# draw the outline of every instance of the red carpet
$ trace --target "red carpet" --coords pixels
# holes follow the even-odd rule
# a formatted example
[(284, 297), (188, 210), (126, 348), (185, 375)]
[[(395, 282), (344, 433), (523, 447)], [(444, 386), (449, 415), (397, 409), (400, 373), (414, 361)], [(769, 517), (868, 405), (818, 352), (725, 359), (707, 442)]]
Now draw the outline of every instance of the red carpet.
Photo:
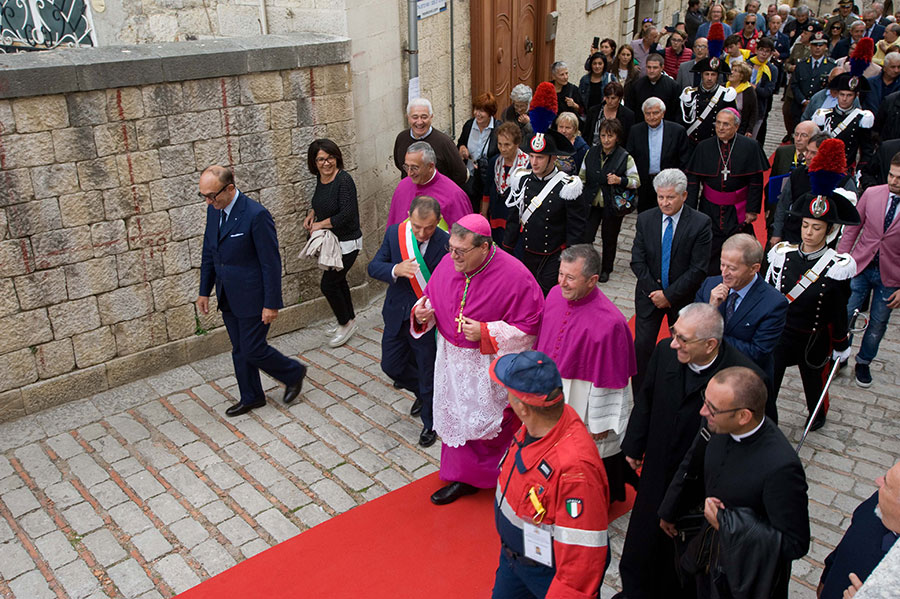
[[(493, 493), (485, 491), (461, 499), (451, 505), (439, 507), (432, 505), (428, 498), (442, 484), (436, 473), (349, 511), (263, 552), (179, 595), (183, 599), (218, 599), (229, 597), (272, 599), (306, 597), (392, 599), (414, 596), (426, 596), (436, 599), (451, 599), (488, 596), (493, 584), (499, 549), (493, 516)], [(611, 522), (631, 509), (635, 491), (626, 484), (627, 502), (614, 504), (610, 514)], [(757, 238), (765, 244), (766, 236), (764, 217), (753, 223)], [(668, 338), (668, 324), (664, 318), (658, 339)], [(628, 322), (633, 334), (634, 317)]]
[[(474, 496), (465, 497), (448, 506), (436, 507), (429, 502), (429, 495), (442, 485), (436, 473), (351, 510), (249, 559), (178, 596), (183, 599), (221, 599), (229, 597), (277, 599), (303, 597), (336, 599), (365, 597), (371, 599), (427, 596), (435, 599), (489, 596), (499, 555), (499, 543), (493, 519), (493, 492), (483, 491)], [(630, 508), (634, 498), (634, 491), (629, 486), (628, 504), (616, 503), (609, 518), (618, 518)]]

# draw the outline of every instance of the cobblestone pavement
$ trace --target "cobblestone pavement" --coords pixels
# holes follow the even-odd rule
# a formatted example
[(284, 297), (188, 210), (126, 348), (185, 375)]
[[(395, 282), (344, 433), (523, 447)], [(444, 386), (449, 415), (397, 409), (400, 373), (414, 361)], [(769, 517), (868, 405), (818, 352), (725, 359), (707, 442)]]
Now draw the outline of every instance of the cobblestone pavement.
[[(274, 346), (311, 364), (304, 395), (290, 408), (280, 403), (281, 390), (269, 379), (270, 405), (244, 416), (226, 420), (223, 410), (237, 394), (229, 354), (223, 354), (0, 426), (0, 597), (38, 599), (45, 597), (170, 597), (295, 534), (437, 470), (440, 444), (423, 451), (415, 443), (421, 426), (407, 415), (411, 397), (393, 389), (379, 369), (380, 303), (360, 311), (361, 332), (342, 349), (327, 349), (323, 323), (273, 339)], [(846, 372), (835, 381), (827, 426), (811, 435), (802, 453), (809, 482), (813, 541), (808, 557), (795, 562), (791, 598), (813, 598), (823, 559), (840, 538), (853, 509), (876, 489), (873, 481), (900, 456), (898, 376), (895, 370), (900, 344), (896, 327), (890, 327), (873, 367), (875, 383), (869, 390), (859, 389)], [(634, 219), (630, 216), (622, 233), (616, 271), (602, 289), (630, 318), (634, 280), (628, 268)], [(801, 433), (806, 410), (796, 369), (788, 371), (781, 397), (782, 430), (796, 443)], [(627, 524), (627, 514), (610, 525), (614, 557), (602, 596), (609, 598), (619, 585), (617, 564)], [(784, 129), (775, 125), (769, 136), (780, 139)]]

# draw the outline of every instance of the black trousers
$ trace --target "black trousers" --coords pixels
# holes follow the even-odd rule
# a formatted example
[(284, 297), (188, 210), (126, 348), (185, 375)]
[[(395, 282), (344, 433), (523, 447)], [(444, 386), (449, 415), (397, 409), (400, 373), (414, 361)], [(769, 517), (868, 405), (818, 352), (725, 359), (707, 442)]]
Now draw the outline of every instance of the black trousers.
[(653, 183), (656, 175), (649, 175), (645, 178), (641, 178), (641, 183), (638, 189), (638, 202), (637, 207), (638, 213), (640, 213), (658, 206), (657, 195)]
[(224, 296), (220, 301), (224, 323), (232, 344), (232, 356), (235, 374), (240, 392), (240, 401), (244, 404), (253, 404), (265, 399), (265, 394), (262, 387), (259, 373), (260, 369), (270, 376), (286, 385), (294, 384), (304, 375), (300, 361), (286, 357), (267, 343), (266, 337), (270, 326), (262, 323), (261, 314), (246, 318), (240, 318), (234, 315), (229, 308)]
[(433, 403), (434, 369), (436, 353), (436, 344), (435, 329), (416, 339), (411, 336), (407, 319), (407, 326), (401, 326), (395, 334), (389, 334), (386, 330), (382, 338), (382, 353), (381, 366), (383, 371), (402, 388), (414, 393), (417, 399), (422, 399), (421, 419), (425, 428), (433, 430)]
[(339, 270), (327, 270), (323, 272), (320, 289), (328, 302), (340, 325), (344, 325), (355, 317), (349, 285), (347, 281), (347, 274), (357, 258), (359, 251), (355, 250), (342, 256), (343, 268)]
[[(795, 331), (785, 328), (774, 353), (774, 371), (773, 380), (774, 390), (766, 406), (766, 415), (772, 418), (774, 422), (778, 423), (776, 402), (787, 366), (797, 365), (800, 372), (803, 389), (809, 414), (813, 412), (824, 387), (831, 365), (831, 344), (827, 334), (820, 333), (812, 335)], [(820, 413), (826, 414), (830, 403), (827, 395)]]
[(624, 217), (617, 215), (603, 207), (591, 206), (585, 231), (584, 243), (593, 244), (599, 228), (601, 236), (601, 254), (602, 260), (601, 271), (605, 273), (612, 273), (617, 250), (618, 237)]
[(559, 270), (561, 250), (549, 255), (531, 253), (525, 249), (522, 259), (523, 263), (530, 272), (534, 275), (537, 282), (541, 288), (544, 295), (546, 297), (550, 289), (557, 284)]

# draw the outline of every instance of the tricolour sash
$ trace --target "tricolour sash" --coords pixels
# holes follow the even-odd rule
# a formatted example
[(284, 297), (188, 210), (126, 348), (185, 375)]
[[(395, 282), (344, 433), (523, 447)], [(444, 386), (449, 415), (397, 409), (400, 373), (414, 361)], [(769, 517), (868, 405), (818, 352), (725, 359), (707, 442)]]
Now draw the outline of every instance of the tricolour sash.
[(413, 278), (409, 279), (411, 285), (418, 299), (424, 295), (424, 289), (431, 275), (430, 271), (419, 249), (418, 242), (413, 234), (408, 218), (398, 226), (399, 244), (403, 260), (415, 259), (419, 267)]

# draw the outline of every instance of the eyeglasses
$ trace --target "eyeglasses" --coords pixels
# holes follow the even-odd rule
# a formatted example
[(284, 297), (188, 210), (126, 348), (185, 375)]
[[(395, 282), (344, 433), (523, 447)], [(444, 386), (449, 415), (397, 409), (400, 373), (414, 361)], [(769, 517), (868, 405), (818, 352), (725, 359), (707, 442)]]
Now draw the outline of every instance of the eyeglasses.
[(455, 248), (446, 243), (445, 250), (454, 256), (458, 257), (462, 257), (478, 247), (479, 246), (474, 246), (470, 248), (466, 249)]
[(705, 340), (706, 339), (699, 338), (689, 339), (682, 335), (676, 332), (674, 325), (668, 327), (671, 336), (677, 340), (680, 344), (685, 345)]
[(404, 164), (403, 163), (402, 168), (405, 173), (413, 173), (413, 174), (417, 173), (423, 168), (417, 165), (412, 165)]
[(648, 17), (643, 19), (642, 23), (653, 23), (653, 19)]
[(704, 405), (711, 416), (716, 417), (723, 414), (737, 412), (741, 410), (747, 410), (752, 413), (756, 413), (754, 409), (747, 407), (740, 407), (729, 409), (721, 410), (712, 405), (707, 399), (705, 395), (705, 390), (701, 390), (700, 395)]
[(224, 186), (217, 192), (213, 194), (205, 194), (201, 192), (198, 192), (198, 196), (206, 200), (213, 201), (215, 200), (217, 196), (221, 194), (231, 184), (229, 183)]
[(336, 162), (336, 158), (333, 156), (328, 156), (323, 158), (318, 156), (315, 160), (316, 164), (319, 164), (332, 163)]

